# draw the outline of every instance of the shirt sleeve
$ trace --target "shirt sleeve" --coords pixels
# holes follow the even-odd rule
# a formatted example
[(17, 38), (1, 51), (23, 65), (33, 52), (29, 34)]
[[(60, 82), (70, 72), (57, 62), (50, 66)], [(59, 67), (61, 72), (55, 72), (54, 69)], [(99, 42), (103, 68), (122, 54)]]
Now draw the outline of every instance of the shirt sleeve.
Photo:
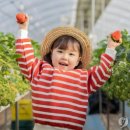
[(29, 31), (22, 29), (18, 31), (17, 39), (21, 39), (28, 38), (28, 32)]
[(17, 61), (21, 70), (21, 73), (29, 80), (31, 80), (32, 75), (33, 71), (34, 61), (35, 57), (34, 56), (34, 51), (31, 44), (31, 40), (32, 39), (28, 38), (28, 31), (26, 30), (19, 30), (18, 35), (16, 41), (16, 45), (15, 43), (16, 47), (16, 52), (17, 54), (21, 54), (21, 57), (17, 59)]
[(117, 51), (114, 49), (110, 48), (106, 48), (106, 49), (105, 53), (109, 55), (109, 56), (113, 58), (113, 60), (115, 60)]
[(101, 55), (100, 62), (101, 63), (97, 66), (91, 67), (89, 71), (88, 69), (88, 90), (89, 94), (93, 93), (94, 92), (106, 83), (106, 81), (110, 78), (112, 69), (112, 64), (114, 61), (116, 53), (116, 51), (112, 49), (108, 48), (107, 48), (105, 53)]

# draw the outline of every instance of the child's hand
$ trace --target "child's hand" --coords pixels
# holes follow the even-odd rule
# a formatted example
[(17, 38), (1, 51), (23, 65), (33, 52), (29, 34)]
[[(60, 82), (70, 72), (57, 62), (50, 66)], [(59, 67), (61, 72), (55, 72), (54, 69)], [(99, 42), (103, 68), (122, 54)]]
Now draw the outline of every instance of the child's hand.
[(108, 41), (107, 49), (108, 48), (114, 49), (122, 43), (118, 42), (113, 41), (109, 36)]
[[(27, 14), (24, 14), (26, 18), (25, 20), (21, 17), (21, 19), (20, 18), (18, 15), (16, 15), (17, 22), (20, 29), (24, 29), (24, 30), (27, 30), (28, 29), (28, 24), (29, 24), (29, 16)], [(23, 24), (22, 22), (20, 22), (20, 20), (22, 20), (23, 21), (24, 20)], [(19, 19), (18, 18), (19, 17)], [(19, 20), (19, 21), (18, 21)]]

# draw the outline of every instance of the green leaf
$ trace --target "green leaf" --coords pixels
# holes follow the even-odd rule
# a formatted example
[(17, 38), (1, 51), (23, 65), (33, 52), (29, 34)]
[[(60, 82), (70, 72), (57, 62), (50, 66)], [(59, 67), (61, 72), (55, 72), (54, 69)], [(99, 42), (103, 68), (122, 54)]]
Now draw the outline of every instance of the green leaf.
[(127, 54), (126, 60), (129, 62), (130, 62), (130, 49)]
[(19, 54), (15, 54), (11, 56), (13, 57), (11, 58), (15, 59), (19, 58), (23, 55)]

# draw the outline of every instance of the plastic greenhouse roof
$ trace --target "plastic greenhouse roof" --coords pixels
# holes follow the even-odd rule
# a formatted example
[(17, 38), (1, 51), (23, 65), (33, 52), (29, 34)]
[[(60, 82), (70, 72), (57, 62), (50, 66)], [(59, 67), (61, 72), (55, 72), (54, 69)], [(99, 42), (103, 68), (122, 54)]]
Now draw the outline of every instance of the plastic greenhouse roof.
[(94, 42), (95, 41), (93, 46), (94, 46), (95, 49), (97, 47), (96, 43), (101, 40), (105, 38), (107, 35), (116, 30), (122, 30), (127, 29), (130, 34), (130, 0), (111, 0), (109, 4), (100, 17), (94, 27), (94, 32), (93, 37), (95, 38)]
[(57, 1), (51, 0), (33, 0), (29, 1), (13, 0), (4, 0), (6, 1), (0, 0), (0, 32), (9, 33), (7, 32), (12, 33), (15, 35), (17, 35), (18, 30), (18, 26), (17, 26), (15, 17), (18, 12), (23, 12), (27, 13), (30, 17), (29, 31), (29, 35), (32, 39), (36, 41), (41, 42), (44, 37), (45, 34), (53, 28), (59, 26), (66, 25), (70, 25), (74, 26), (75, 25), (77, 6), (78, 0), (55, 0)]

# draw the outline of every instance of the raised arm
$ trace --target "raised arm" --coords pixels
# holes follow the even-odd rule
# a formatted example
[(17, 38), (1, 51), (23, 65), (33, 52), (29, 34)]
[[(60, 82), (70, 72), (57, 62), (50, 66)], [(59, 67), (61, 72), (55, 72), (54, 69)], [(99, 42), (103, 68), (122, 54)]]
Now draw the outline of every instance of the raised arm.
[(27, 79), (31, 81), (33, 71), (34, 61), (34, 51), (32, 47), (30, 38), (28, 38), (28, 25), (29, 21), (28, 19), (25, 23), (21, 24), (18, 23), (19, 29), (18, 36), (16, 40), (16, 53), (23, 55), (21, 57), (17, 59), (19, 65), (22, 73)]
[(98, 89), (105, 84), (108, 79), (110, 78), (112, 69), (112, 66), (111, 66), (113, 62), (115, 59), (115, 57), (116, 53), (115, 48), (121, 44), (119, 43), (113, 42), (110, 38), (108, 41), (108, 45), (105, 53), (101, 55), (100, 62), (99, 66), (95, 66), (91, 68), (88, 72), (88, 92), (91, 93), (95, 92)]

